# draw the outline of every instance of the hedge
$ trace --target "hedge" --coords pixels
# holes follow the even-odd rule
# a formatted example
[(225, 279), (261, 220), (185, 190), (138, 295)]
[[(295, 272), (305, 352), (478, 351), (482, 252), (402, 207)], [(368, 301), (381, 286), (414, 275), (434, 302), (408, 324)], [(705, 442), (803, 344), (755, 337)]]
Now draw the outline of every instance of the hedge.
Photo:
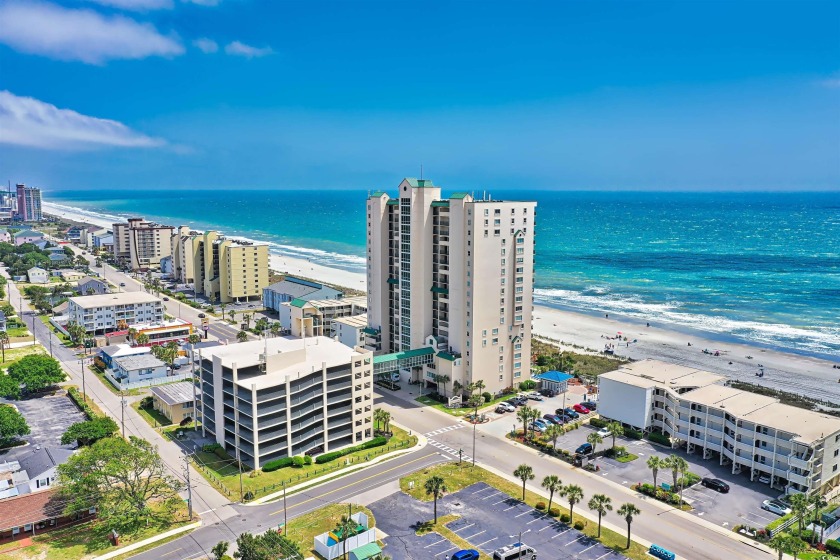
[(610, 423), (606, 420), (602, 418), (594, 418), (590, 419), (589, 424), (594, 427), (601, 428), (605, 427)]
[(670, 446), (671, 444), (670, 438), (664, 435), (657, 432), (651, 432), (646, 435), (648, 440), (652, 441), (652, 442)]
[(553, 517), (557, 517), (560, 515), (560, 511), (559, 508), (552, 507), (549, 511), (549, 515)]
[(826, 550), (835, 554), (840, 554), (840, 541), (834, 539), (830, 539), (825, 542)]
[(262, 467), (263, 472), (271, 472), (289, 466), (293, 463), (293, 457), (286, 457), (266, 462)]
[(75, 387), (70, 387), (68, 390), (68, 394), (71, 398), (77, 405), (82, 411), (89, 420), (93, 420), (99, 417), (88, 404), (84, 400), (81, 394)]
[(387, 437), (378, 436), (365, 443), (338, 451), (321, 454), (314, 460), (318, 464), (323, 464), (334, 460), (348, 454), (355, 452), (385, 445), (388, 441)]

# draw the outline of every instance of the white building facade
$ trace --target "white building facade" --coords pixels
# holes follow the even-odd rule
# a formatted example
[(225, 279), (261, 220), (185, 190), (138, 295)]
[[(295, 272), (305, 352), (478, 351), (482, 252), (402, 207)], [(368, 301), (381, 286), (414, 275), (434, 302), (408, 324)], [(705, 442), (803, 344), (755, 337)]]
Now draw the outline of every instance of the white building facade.
[(818, 493), (833, 496), (840, 494), (840, 418), (780, 403), (778, 399), (732, 388), (722, 384), (724, 377), (693, 368), (651, 360), (643, 360), (599, 376), (599, 414), (641, 430), (659, 432), (671, 438), (675, 447), (685, 444), (688, 451), (702, 453), (703, 458), (718, 460), (721, 465), (731, 465), (733, 474), (747, 473), (753, 481), (765, 475), (774, 487), (787, 492)]
[(430, 180), (405, 179), (400, 183), (398, 198), (392, 198), (383, 192), (372, 193), (366, 202), (367, 243), (368, 325), (376, 333), (368, 342), (378, 342), (379, 353), (395, 353), (432, 346), (438, 354), (422, 366), (401, 369), (404, 376), (431, 384), (437, 375), (449, 376), (448, 391), (456, 379), (463, 385), (482, 380), (487, 391), (497, 392), (530, 377), (531, 324), (533, 304), (535, 203), (478, 199), (467, 193), (454, 193), (446, 200)]
[(103, 334), (117, 330), (125, 330), (135, 325), (160, 324), (164, 322), (164, 310), (162, 300), (150, 294), (141, 292), (121, 292), (107, 294), (83, 296), (69, 298), (68, 314), (69, 320), (83, 326), (88, 333)]

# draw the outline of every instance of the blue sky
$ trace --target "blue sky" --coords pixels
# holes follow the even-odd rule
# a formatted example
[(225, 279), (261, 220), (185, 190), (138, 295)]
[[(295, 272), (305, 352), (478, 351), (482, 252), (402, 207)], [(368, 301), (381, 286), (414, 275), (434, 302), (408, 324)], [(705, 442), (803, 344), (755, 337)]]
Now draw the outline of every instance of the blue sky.
[(783, 2), (489, 2), (178, 0), (97, 0), (62, 2), (0, 0), (0, 166), (9, 180), (50, 188), (386, 188), (424, 168), (426, 175), (450, 188), (498, 188), (668, 190), (840, 190), (840, 2)]

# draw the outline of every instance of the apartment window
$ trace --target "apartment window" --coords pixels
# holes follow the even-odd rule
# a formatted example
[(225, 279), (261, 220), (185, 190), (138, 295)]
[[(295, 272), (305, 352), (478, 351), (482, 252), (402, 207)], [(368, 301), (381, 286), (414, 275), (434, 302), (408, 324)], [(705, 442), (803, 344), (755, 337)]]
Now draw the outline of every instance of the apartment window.
[(504, 361), (504, 356), (502, 355), (499, 356), (499, 360), (500, 362)]
[(506, 274), (506, 270), (507, 269), (503, 268), (500, 271), (501, 276)]
[(519, 254), (524, 254), (524, 248), (520, 247), (516, 249), (516, 253)]
[(496, 237), (500, 236), (500, 231), (499, 229), (495, 229), (494, 232), (494, 237)]
[(494, 345), (498, 345), (499, 338), (493, 338), (492, 340), (492, 344)]
[(504, 366), (505, 365), (501, 364), (499, 366), (499, 372), (503, 372), (504, 370)]
[(501, 255), (504, 256), (505, 256), (506, 252), (506, 250), (507, 249), (503, 248), (501, 250)]
[[(502, 258), (501, 261), (501, 266), (505, 266), (506, 264), (506, 259)], [(504, 275), (504, 272), (503, 273)]]
[(515, 302), (518, 303), (524, 302), (523, 301), (523, 296), (516, 296), (515, 298)]
[(523, 320), (523, 316), (521, 315), (516, 315), (515, 318), (515, 322), (522, 322)]
[[(499, 377), (499, 381), (501, 382), (503, 381), (503, 377), (501, 374)], [(836, 466), (835, 467), (836, 469)]]
[(484, 220), (484, 225), (485, 227), (489, 226), (489, 220), (487, 219)]
[(522, 344), (520, 343), (516, 343), (514, 347), (516, 350), (520, 350), (522, 348)]
[(515, 272), (521, 274), (524, 273), (524, 268), (522, 267), (517, 267)]
[(501, 298), (500, 301), (500, 305), (504, 305), (505, 303), (505, 302), (504, 298)]
[(514, 354), (514, 359), (521, 359), (521, 352)]
[(521, 362), (515, 362), (514, 364), (514, 368), (519, 369), (517, 368), (521, 368)]
[(486, 339), (485, 341), (484, 339), (482, 342), (482, 347), (486, 347), (487, 343)]
[(486, 209), (485, 208), (484, 213), (485, 216), (489, 216), (489, 211), (490, 210)]
[(495, 335), (499, 334), (499, 329), (493, 329), (493, 334)]

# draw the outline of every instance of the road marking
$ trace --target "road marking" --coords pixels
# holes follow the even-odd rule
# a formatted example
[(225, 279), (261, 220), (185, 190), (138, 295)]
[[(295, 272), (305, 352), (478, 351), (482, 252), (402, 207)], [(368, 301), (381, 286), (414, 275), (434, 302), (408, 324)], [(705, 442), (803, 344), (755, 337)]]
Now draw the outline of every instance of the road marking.
[(579, 541), (584, 538), (586, 538), (585, 535), (581, 535), (581, 536), (568, 543), (565, 545), (563, 546), (569, 546)]
[(493, 490), (495, 494), (495, 488), (491, 486), (486, 486), (486, 487), (472, 493), (474, 495), (478, 494), (487, 490)]
[[(380, 477), (386, 473), (401, 469), (408, 465), (424, 460), (430, 459), (431, 455), (426, 455), (407, 462), (395, 467), (388, 469), (376, 474), (363, 478), (358, 481), (337, 488), (290, 506), (287, 509), (298, 507), (307, 503), (315, 501), (322, 501), (323, 497), (360, 484), (365, 481)], [(281, 509), (269, 514), (271, 516), (285, 512)]]
[(596, 543), (587, 548), (583, 550), (578, 553), (579, 555), (582, 554), (587, 551), (596, 546), (597, 546), (597, 543)]
[(468, 537), (463, 537), (465, 540), (470, 541), (470, 539), (486, 532), (486, 530), (483, 530), (478, 533), (476, 533)]
[(526, 524), (530, 524), (539, 521), (540, 521), (548, 514), (544, 514), (539, 517), (531, 521), (526, 523)]
[(606, 557), (614, 553), (614, 551), (610, 551), (599, 557), (595, 560), (601, 560)]
[(570, 530), (570, 528), (567, 528), (567, 529), (559, 533), (552, 537), (551, 536), (551, 540), (560, 536), (561, 536)]
[(499, 501), (492, 504), (492, 505), (496, 505), (507, 502), (507, 501), (511, 499), (510, 496)]
[(541, 529), (538, 530), (538, 532), (541, 532), (547, 529), (553, 528), (557, 528), (558, 526), (562, 526), (562, 525), (555, 521)]
[(164, 557), (173, 554), (182, 549), (181, 547), (167, 553), (161, 555), (161, 557)]
[(535, 510), (529, 509), (524, 512), (515, 516), (515, 518), (532, 513)]
[(495, 491), (494, 493), (486, 496), (481, 499), (484, 500), (490, 499), (499, 495), (500, 494), (504, 494), (503, 492)]
[(444, 538), (442, 539), (424, 547), (424, 549), (429, 548), (446, 541), (446, 539)]
[(516, 508), (519, 504), (518, 503), (514, 505), (503, 510), (504, 511), (508, 511), (508, 510)]
[(458, 547), (454, 546), (441, 552), (436, 554), (435, 556), (439, 556), (439, 555), (448, 553), (450, 551), (458, 549)]
[(454, 460), (453, 459), (444, 454), (441, 454), (442, 458), (448, 461)]
[(481, 543), (479, 543), (476, 545), (474, 546), (478, 547), (482, 546), (497, 539), (499, 537), (495, 537), (493, 538), (488, 540)]
[(458, 533), (457, 532), (473, 526), (476, 524), (474, 523), (470, 523), (472, 524), (467, 525), (456, 530), (453, 530), (454, 533)]

